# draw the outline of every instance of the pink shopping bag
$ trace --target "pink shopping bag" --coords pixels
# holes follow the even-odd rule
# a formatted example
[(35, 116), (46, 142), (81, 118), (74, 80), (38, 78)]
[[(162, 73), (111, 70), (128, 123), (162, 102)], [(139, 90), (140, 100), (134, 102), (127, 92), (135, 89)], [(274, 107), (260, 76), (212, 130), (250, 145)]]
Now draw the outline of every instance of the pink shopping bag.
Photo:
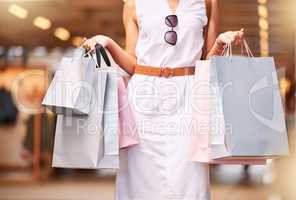
[(119, 109), (118, 107), (119, 113), (119, 144), (120, 148), (125, 148), (133, 146), (139, 144), (139, 139), (135, 121), (133, 113), (131, 108), (128, 102), (127, 92), (123, 78), (119, 77), (121, 78), (118, 78), (118, 103)]
[(236, 164), (243, 165), (247, 164), (254, 165), (262, 165), (266, 164), (266, 158), (254, 157), (230, 157), (226, 158), (216, 159), (215, 160), (211, 158), (211, 152), (212, 148), (215, 143), (212, 136), (213, 125), (211, 120), (212, 114), (211, 115), (213, 98), (215, 98), (215, 91), (213, 91), (213, 87), (211, 87), (210, 80), (211, 73), (210, 72), (210, 61), (209, 60), (205, 61), (198, 61), (196, 64), (196, 68), (195, 83), (192, 97), (193, 113), (193, 119), (194, 125), (192, 137), (191, 150), (191, 161), (213, 164)]

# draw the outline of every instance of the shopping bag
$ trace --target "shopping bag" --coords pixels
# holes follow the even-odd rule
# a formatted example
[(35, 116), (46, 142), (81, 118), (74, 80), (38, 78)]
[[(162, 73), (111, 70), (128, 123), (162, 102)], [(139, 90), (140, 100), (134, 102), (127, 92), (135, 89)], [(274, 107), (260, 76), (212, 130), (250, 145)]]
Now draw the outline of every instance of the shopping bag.
[[(123, 77), (127, 77), (130, 75), (123, 70), (117, 65), (108, 51), (102, 53), (110, 60), (110, 65), (113, 67), (111, 71), (109, 70), (110, 75), (108, 79), (107, 87), (113, 82), (117, 82), (118, 94), (111, 93), (110, 98), (112, 100), (106, 101), (110, 104), (116, 107), (116, 103), (111, 103), (113, 101), (116, 99), (118, 100), (117, 103), (118, 108), (117, 109), (118, 113), (114, 112), (110, 114), (110, 110), (115, 110), (115, 107), (111, 108), (107, 105), (108, 108), (105, 108), (104, 115), (105, 121), (109, 119), (115, 119), (115, 115), (118, 114), (118, 125), (116, 130), (114, 125), (112, 129), (112, 124), (116, 123), (105, 123), (107, 124), (111, 124), (111, 127), (107, 125), (104, 129), (106, 130), (104, 135), (106, 136), (105, 139), (105, 150), (106, 148), (105, 154), (113, 155), (117, 155), (118, 149), (119, 148), (115, 148), (115, 143), (119, 142), (119, 147), (120, 149), (124, 148), (128, 148), (133, 146), (139, 144), (139, 139), (137, 130), (134, 116), (128, 101), (127, 90), (124, 82)], [(112, 134), (118, 134), (119, 141), (116, 140)], [(109, 91), (115, 91), (115, 89), (107, 89), (107, 93)], [(115, 81), (115, 77), (117, 77), (117, 81)], [(108, 144), (112, 142), (112, 145)], [(106, 115), (109, 114), (109, 116)], [(110, 136), (110, 138), (107, 137)]]
[(119, 121), (119, 142), (120, 148), (127, 148), (139, 144), (139, 138), (138, 134), (135, 120), (134, 115), (129, 104), (128, 99), (126, 85), (125, 87), (124, 81), (120, 76), (118, 79), (118, 101)]
[(77, 48), (74, 53), (72, 58), (65, 57), (62, 59), (58, 68), (43, 100), (42, 104), (54, 112), (58, 114), (76, 114), (81, 115), (88, 114), (90, 110), (90, 106), (92, 89), (95, 73), (95, 67), (96, 63), (92, 56), (85, 57), (85, 50), (82, 48)]
[(96, 75), (96, 82), (97, 82), (94, 86), (98, 90), (94, 90), (94, 97), (98, 100), (91, 102), (93, 106), (88, 115), (58, 115), (57, 118), (54, 147), (53, 156), (53, 161), (52, 163), (53, 167), (71, 168), (75, 168), (94, 169), (98, 168), (99, 164), (103, 158), (104, 154), (104, 139), (102, 123), (103, 121), (103, 110), (104, 102), (105, 88), (103, 87), (99, 89), (97, 86), (100, 79)]
[[(208, 60), (196, 61), (196, 68), (197, 72), (195, 75), (195, 81), (192, 98), (193, 102), (193, 119), (194, 125), (191, 146), (191, 160), (204, 163), (219, 164), (235, 164), (246, 165), (244, 164), (253, 165), (262, 165), (266, 164), (266, 159), (262, 158), (237, 158), (233, 157), (229, 158), (213, 159), (211, 155), (212, 150), (213, 146), (217, 144), (217, 140), (221, 139), (221, 137), (218, 137), (217, 132), (215, 133), (217, 125), (215, 124), (221, 123), (222, 125), (223, 121), (220, 117), (220, 121), (221, 122), (217, 122), (219, 118), (216, 117), (216, 123), (213, 120), (211, 123), (211, 117), (215, 116), (215, 112), (217, 108), (218, 110), (217, 103), (213, 100), (217, 101), (216, 92), (213, 87), (210, 83), (210, 61)], [(224, 137), (223, 133), (219, 133)], [(223, 137), (222, 139), (223, 143), (224, 141)]]
[[(261, 58), (234, 56), (217, 56), (211, 58), (210, 61), (200, 61), (196, 63), (196, 82), (193, 100), (195, 106), (193, 117), (195, 126), (191, 149), (192, 155), (192, 160), (202, 162), (222, 162), (231, 160), (236, 163), (234, 159), (239, 159), (237, 164), (253, 164), (260, 163), (262, 159), (273, 158), (288, 154), (288, 142), (283, 110), (273, 58)], [(252, 55), (246, 43), (244, 43), (249, 55)], [(246, 162), (241, 162), (245, 159), (253, 159)]]
[(106, 89), (105, 96), (104, 105), (103, 120), (104, 142), (104, 149), (105, 155), (118, 155), (119, 149), (119, 140), (118, 135), (119, 127), (118, 104), (118, 83), (117, 72), (114, 68), (105, 70), (107, 69), (102, 68), (102, 69), (107, 75)]
[(93, 87), (94, 88), (92, 95), (91, 108), (88, 115), (58, 115), (53, 156), (53, 167), (72, 168), (92, 169), (105, 168), (113, 168), (117, 169), (119, 166), (119, 155), (118, 122), (117, 82), (116, 71), (113, 67), (102, 66), (95, 71), (95, 79)]

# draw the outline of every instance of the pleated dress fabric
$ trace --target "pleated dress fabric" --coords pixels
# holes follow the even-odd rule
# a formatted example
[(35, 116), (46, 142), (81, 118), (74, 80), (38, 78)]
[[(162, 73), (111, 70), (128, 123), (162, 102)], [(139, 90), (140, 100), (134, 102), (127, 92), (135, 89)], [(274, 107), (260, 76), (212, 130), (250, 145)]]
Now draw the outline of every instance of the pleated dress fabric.
[[(128, 90), (129, 100), (135, 117), (140, 140), (140, 144), (130, 148), (120, 150), (120, 166), (116, 179), (116, 200), (209, 200), (209, 170), (208, 165), (190, 161), (190, 147), (192, 123), (192, 109), (190, 95), (193, 89), (193, 82), (194, 76), (186, 76), (166, 78), (134, 74), (128, 84)], [(203, 28), (207, 23), (205, 0), (180, 0), (176, 12), (172, 13), (167, 0), (136, 0), (136, 11), (139, 28), (139, 36), (136, 48), (137, 64), (161, 67), (168, 66), (174, 68), (188, 66), (195, 66), (195, 62), (200, 59), (204, 42), (203, 33)], [(178, 25), (174, 29), (178, 35), (178, 40), (175, 46), (165, 43), (164, 34), (172, 29), (165, 24), (165, 17), (172, 14), (176, 14), (178, 18)]]

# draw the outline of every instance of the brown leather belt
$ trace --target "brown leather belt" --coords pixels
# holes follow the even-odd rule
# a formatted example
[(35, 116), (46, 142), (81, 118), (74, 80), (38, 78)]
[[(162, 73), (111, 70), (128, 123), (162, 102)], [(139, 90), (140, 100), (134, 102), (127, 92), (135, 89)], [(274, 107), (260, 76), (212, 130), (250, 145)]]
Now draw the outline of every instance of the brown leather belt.
[(178, 68), (162, 67), (156, 67), (150, 66), (136, 65), (135, 72), (135, 74), (139, 74), (152, 76), (163, 77), (167, 78), (177, 76), (194, 75), (195, 71), (195, 67), (182, 67)]

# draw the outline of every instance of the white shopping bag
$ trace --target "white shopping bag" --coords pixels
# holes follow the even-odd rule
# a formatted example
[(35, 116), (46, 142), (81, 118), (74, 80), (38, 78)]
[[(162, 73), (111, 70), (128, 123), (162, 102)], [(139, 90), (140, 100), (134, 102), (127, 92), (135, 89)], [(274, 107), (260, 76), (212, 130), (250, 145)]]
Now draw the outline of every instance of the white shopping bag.
[(54, 112), (58, 114), (74, 114), (83, 115), (88, 114), (90, 110), (90, 106), (91, 98), (93, 90), (92, 86), (94, 81), (95, 75), (96, 65), (95, 61), (91, 56), (85, 57), (85, 51), (81, 48), (76, 49), (72, 58), (63, 58), (58, 68), (43, 100), (42, 104)]
[[(196, 72), (198, 76), (199, 70), (206, 75), (203, 77), (199, 76), (196, 80), (204, 81), (196, 85), (206, 84), (206, 95), (197, 97), (200, 99), (195, 101), (197, 105), (201, 103), (197, 108), (202, 108), (193, 113), (197, 124), (192, 142), (192, 159), (201, 162), (213, 162), (221, 160), (234, 159), (250, 159), (250, 164), (258, 162), (262, 159), (272, 158), (288, 154), (288, 142), (283, 109), (277, 79), (276, 71), (273, 58), (257, 58), (251, 57), (251, 52), (245, 42), (249, 57), (235, 56), (228, 54), (230, 56), (216, 56), (211, 58), (210, 61), (204, 61), (204, 69), (199, 68), (201, 63), (197, 62)], [(201, 126), (208, 127), (207, 129), (201, 128)], [(202, 107), (205, 103), (206, 110)], [(201, 98), (207, 98), (206, 100)]]
[(93, 92), (90, 112), (86, 115), (59, 115), (57, 123), (55, 140), (53, 158), (53, 167), (72, 168), (94, 169), (103, 168), (119, 168), (119, 162), (118, 119), (117, 77), (115, 68), (113, 67), (102, 66), (95, 71), (95, 78), (93, 88), (97, 88)]

